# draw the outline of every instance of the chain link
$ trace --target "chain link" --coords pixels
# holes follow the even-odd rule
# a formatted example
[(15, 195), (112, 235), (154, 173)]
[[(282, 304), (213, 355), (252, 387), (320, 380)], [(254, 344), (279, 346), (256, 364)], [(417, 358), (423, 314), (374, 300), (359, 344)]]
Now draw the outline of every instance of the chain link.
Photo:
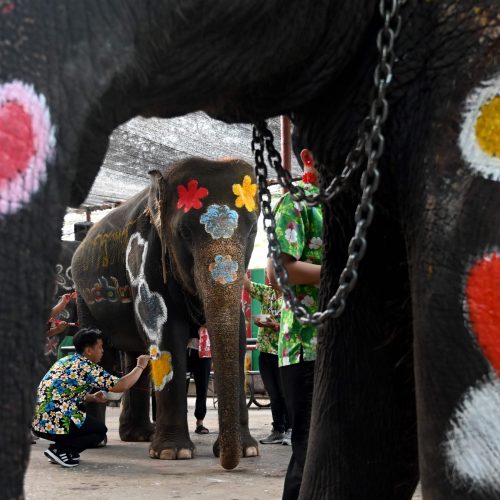
[[(358, 130), (358, 136), (355, 146), (348, 155), (342, 173), (334, 178), (326, 189), (315, 195), (308, 194), (299, 186), (293, 184), (290, 172), (283, 168), (280, 154), (274, 147), (272, 134), (265, 121), (257, 123), (253, 130), (252, 147), (256, 164), (255, 168), (264, 223), (264, 228), (267, 234), (269, 247), (269, 255), (272, 259), (277, 281), (282, 290), (286, 306), (292, 309), (297, 319), (303, 324), (320, 325), (329, 317), (338, 318), (345, 308), (347, 296), (356, 285), (358, 274), (358, 266), (366, 251), (366, 232), (372, 221), (374, 212), (372, 200), (379, 183), (378, 161), (384, 152), (385, 139), (382, 133), (382, 126), (388, 117), (388, 104), (386, 98), (386, 90), (392, 79), (392, 70), (395, 58), (394, 51), (394, 43), (401, 29), (400, 7), (407, 0), (380, 0), (379, 8), (383, 23), (376, 40), (379, 57), (374, 73), (375, 96), (371, 104), (368, 116), (363, 121)], [(316, 206), (330, 201), (342, 191), (354, 174), (366, 161), (366, 166), (360, 178), (361, 198), (355, 212), (355, 230), (348, 247), (348, 256), (346, 264), (340, 276), (338, 288), (329, 301), (325, 310), (310, 314), (297, 298), (288, 282), (288, 274), (284, 266), (276, 233), (276, 223), (271, 204), (271, 194), (267, 185), (268, 171), (263, 152), (267, 151), (268, 164), (276, 170), (280, 184), (288, 189), (293, 200), (297, 202), (303, 202), (310, 206)]]

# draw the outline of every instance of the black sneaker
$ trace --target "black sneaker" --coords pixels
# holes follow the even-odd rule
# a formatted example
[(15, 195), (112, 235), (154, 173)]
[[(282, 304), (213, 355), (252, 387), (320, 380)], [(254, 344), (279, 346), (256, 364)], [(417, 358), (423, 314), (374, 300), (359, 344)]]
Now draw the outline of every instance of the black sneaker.
[(79, 465), (79, 458), (77, 458), (71, 454), (62, 450), (58, 450), (54, 447), (49, 446), (49, 448), (44, 451), (44, 455), (51, 461), (60, 465), (64, 467), (74, 467)]
[[(52, 464), (59, 464), (55, 460), (49, 457), (47, 453), (46, 455), (48, 459), (48, 462)], [(80, 454), (78, 453), (71, 453), (71, 455), (74, 459), (78, 459), (80, 458)]]

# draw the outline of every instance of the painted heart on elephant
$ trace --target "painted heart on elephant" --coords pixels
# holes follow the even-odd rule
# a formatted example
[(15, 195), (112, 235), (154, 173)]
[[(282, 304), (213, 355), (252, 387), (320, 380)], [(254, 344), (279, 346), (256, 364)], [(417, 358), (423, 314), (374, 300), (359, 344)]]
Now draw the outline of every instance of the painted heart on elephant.
[[(259, 447), (248, 431), (248, 413), (245, 403), (243, 362), (245, 347), (244, 324), (241, 307), (242, 278), (251, 256), (257, 221), (256, 187), (251, 167), (243, 161), (233, 159), (214, 161), (193, 158), (177, 162), (161, 172), (157, 170), (150, 172), (151, 186), (114, 210), (93, 227), (73, 257), (72, 272), (78, 290), (90, 290), (95, 282), (129, 284), (132, 301), (100, 300), (83, 292), (78, 300), (81, 326), (97, 326), (104, 332), (107, 345), (124, 352), (128, 363), (133, 367), (137, 353), (150, 352), (150, 373), (143, 373), (137, 390), (132, 390), (124, 397), (119, 430), (122, 440), (151, 440), (150, 456), (163, 459), (192, 458), (195, 452), (187, 428), (185, 384), (187, 342), (192, 331), (205, 322), (210, 333), (219, 409), (219, 437), (213, 448), (224, 468), (231, 469), (238, 464), (240, 456), (256, 456)], [(155, 431), (149, 419), (149, 375), (156, 391), (157, 417)], [(120, 238), (108, 238), (109, 234), (119, 234)]]

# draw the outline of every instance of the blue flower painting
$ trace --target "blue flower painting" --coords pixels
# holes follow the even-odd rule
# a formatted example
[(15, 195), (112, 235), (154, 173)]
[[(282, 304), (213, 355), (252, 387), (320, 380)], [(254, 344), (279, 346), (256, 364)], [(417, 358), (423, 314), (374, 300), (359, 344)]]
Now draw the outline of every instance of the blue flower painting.
[(221, 205), (213, 204), (208, 207), (206, 212), (200, 217), (200, 222), (205, 225), (205, 230), (211, 235), (213, 239), (226, 238), (230, 238), (233, 234), (238, 224), (238, 214), (236, 211), (232, 210), (226, 205)]
[(231, 256), (227, 255), (225, 256), (219, 255), (215, 255), (215, 262), (211, 263), (209, 267), (212, 277), (215, 281), (221, 284), (226, 284), (234, 282), (237, 279), (238, 263), (232, 260)]

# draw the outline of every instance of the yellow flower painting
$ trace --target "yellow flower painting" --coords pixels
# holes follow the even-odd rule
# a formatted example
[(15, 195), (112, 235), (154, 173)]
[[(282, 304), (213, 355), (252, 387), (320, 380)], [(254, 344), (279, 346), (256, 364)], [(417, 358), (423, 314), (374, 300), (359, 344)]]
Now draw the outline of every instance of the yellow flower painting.
[(153, 383), (155, 391), (161, 391), (168, 382), (172, 379), (173, 375), (172, 360), (170, 352), (166, 351), (161, 351), (161, 354), (158, 359), (151, 360), (151, 376)]
[(497, 96), (481, 107), (480, 114), (475, 125), (477, 139), (481, 148), (484, 152), (493, 156), (500, 157), (500, 97)]
[(245, 175), (242, 184), (233, 184), (232, 188), (234, 193), (237, 197), (235, 201), (236, 208), (242, 208), (244, 205), (248, 212), (252, 212), (256, 210), (256, 201), (255, 199), (257, 190), (257, 186), (254, 182), (253, 184), (250, 175)]

